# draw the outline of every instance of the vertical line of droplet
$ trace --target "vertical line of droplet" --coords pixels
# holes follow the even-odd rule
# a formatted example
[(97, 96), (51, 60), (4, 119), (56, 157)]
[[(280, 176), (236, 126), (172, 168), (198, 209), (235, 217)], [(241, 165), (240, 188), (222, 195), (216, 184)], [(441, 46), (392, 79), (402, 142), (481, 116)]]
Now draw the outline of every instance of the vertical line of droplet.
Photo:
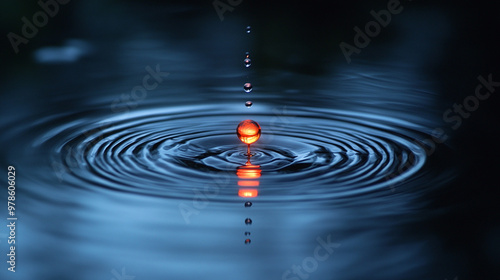
[[(245, 54), (244, 64), (247, 69), (252, 65), (252, 61), (250, 57), (250, 53), (247, 51)], [(249, 79), (249, 75), (247, 74), (247, 82), (245, 83), (243, 88), (246, 93), (250, 93), (251, 92), (253, 87), (251, 83), (248, 81)], [(251, 239), (249, 238), (251, 234), (251, 232), (246, 230), (245, 235), (247, 237), (245, 240), (245, 244), (249, 244), (251, 243)], [(252, 107), (253, 103), (252, 101), (248, 100), (245, 102), (245, 106), (248, 108)], [(253, 221), (249, 218), (245, 218), (245, 224), (247, 225), (251, 225)], [(247, 208), (252, 206), (252, 202), (248, 201), (244, 203), (246, 208)], [(251, 26), (247, 26), (246, 29), (246, 33), (249, 34), (251, 33)], [(250, 151), (249, 153), (250, 146), (249, 144), (248, 149), (248, 154), (250, 157)]]
[[(249, 79), (249, 75), (247, 74), (246, 76), (247, 80), (246, 84), (245, 82), (243, 88), (246, 93), (250, 93), (251, 92), (253, 88), (252, 84), (248, 81)], [(252, 65), (252, 61), (250, 57), (250, 53), (248, 51), (245, 53), (244, 64), (246, 68), (248, 68)], [(252, 107), (253, 103), (253, 102), (249, 100), (245, 102), (245, 106), (248, 108)], [(247, 34), (251, 34), (251, 26), (247, 26), (246, 28), (246, 32)]]

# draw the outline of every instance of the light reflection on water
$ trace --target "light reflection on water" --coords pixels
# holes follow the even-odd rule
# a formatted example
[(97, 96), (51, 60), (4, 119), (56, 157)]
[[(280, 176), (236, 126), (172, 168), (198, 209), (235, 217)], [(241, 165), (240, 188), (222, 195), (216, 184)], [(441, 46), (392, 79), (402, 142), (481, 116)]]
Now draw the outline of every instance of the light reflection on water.
[[(18, 124), (0, 137), (1, 144), (11, 148), (3, 153), (4, 159), (19, 169), (21, 217), (24, 229), (19, 231), (20, 279), (111, 279), (113, 269), (121, 272), (122, 267), (137, 279), (280, 279), (285, 272), (314, 254), (318, 238), (328, 238), (339, 244), (329, 258), (310, 273), (311, 279), (360, 279), (415, 279), (425, 276), (428, 270), (440, 271), (436, 264), (442, 257), (430, 232), (420, 228), (418, 215), (426, 203), (420, 199), (433, 190), (438, 190), (454, 177), (454, 165), (444, 161), (450, 152), (444, 144), (429, 158), (422, 142), (436, 123), (432, 82), (416, 68), (404, 63), (369, 62), (339, 67), (324, 75), (310, 76), (282, 70), (261, 69), (253, 82), (252, 100), (260, 104), (249, 109), (241, 105), (245, 97), (241, 91), (241, 58), (232, 67), (225, 59), (237, 56), (238, 43), (228, 46), (221, 33), (215, 32), (209, 41), (202, 35), (186, 41), (152, 33), (111, 42), (116, 49), (106, 49), (106, 41), (93, 43), (97, 51), (86, 60), (66, 66), (36, 66), (29, 78), (32, 84), (18, 90), (31, 100), (18, 115)], [(262, 138), (252, 146), (251, 169), (247, 164), (246, 148), (236, 137), (234, 127), (248, 117), (262, 125)], [(147, 68), (156, 66), (169, 75), (143, 98), (132, 98), (131, 89), (141, 84)], [(209, 44), (201, 53), (192, 45)], [(123, 110), (112, 110), (116, 100)], [(34, 77), (38, 74), (48, 79), (41, 82)], [(35, 97), (41, 92), (51, 100)], [(252, 207), (244, 207), (244, 201), (252, 201)], [(245, 225), (245, 218), (251, 218), (253, 224)], [(257, 64), (258, 56), (252, 56), (252, 63)], [(5, 112), (13, 112), (6, 102)], [(67, 74), (69, 69), (81, 75)], [(223, 57), (220, 61), (206, 57)], [(252, 244), (243, 244), (248, 237)], [(48, 263), (61, 265), (48, 267)]]
[[(252, 116), (263, 128), (262, 140), (252, 146), (251, 165), (260, 167), (243, 174), (242, 167), (247, 163), (246, 148), (236, 137), (234, 129), (236, 123), (248, 114), (240, 112), (236, 103), (224, 105), (224, 114), (213, 105), (176, 107), (150, 108), (110, 117), (86, 117), (84, 121), (74, 117), (62, 116), (63, 120), (41, 121), (17, 135), (32, 135), (16, 149), (17, 165), (27, 168), (23, 191), (25, 210), (25, 224), (31, 228), (21, 238), (56, 246), (52, 261), (69, 254), (99, 265), (90, 271), (75, 263), (70, 271), (59, 271), (63, 276), (76, 271), (87, 279), (107, 274), (110, 269), (124, 266), (138, 278), (156, 277), (160, 273), (183, 279), (205, 275), (215, 278), (226, 277), (249, 279), (260, 277), (280, 278), (282, 273), (311, 254), (317, 236), (333, 235), (334, 242), (341, 244), (329, 260), (320, 264), (314, 273), (316, 279), (327, 279), (332, 272), (354, 278), (391, 266), (403, 267), (407, 270), (389, 270), (384, 277), (395, 277), (404, 273), (412, 273), (417, 259), (424, 265), (433, 259), (432, 246), (405, 237), (408, 224), (419, 208), (418, 198), (430, 190), (438, 188), (450, 178), (448, 169), (436, 171), (431, 167), (444, 165), (434, 158), (427, 158), (418, 141), (426, 135), (416, 129), (418, 125), (381, 116), (329, 109), (288, 107), (280, 122), (271, 123), (271, 107), (264, 105), (253, 108)], [(243, 204), (249, 198), (238, 197), (238, 191), (250, 188), (258, 188), (251, 208), (245, 208)], [(362, 259), (377, 258), (382, 250), (386, 258), (359, 269), (352, 269), (352, 264)], [(50, 216), (59, 225), (52, 227), (37, 222), (39, 213)], [(35, 249), (23, 249), (33, 255), (43, 253)], [(243, 222), (246, 218), (253, 219), (250, 227)], [(247, 237), (252, 243), (242, 248)], [(407, 259), (413, 259), (412, 266), (407, 266)], [(28, 161), (36, 161), (37, 165), (30, 165)]]

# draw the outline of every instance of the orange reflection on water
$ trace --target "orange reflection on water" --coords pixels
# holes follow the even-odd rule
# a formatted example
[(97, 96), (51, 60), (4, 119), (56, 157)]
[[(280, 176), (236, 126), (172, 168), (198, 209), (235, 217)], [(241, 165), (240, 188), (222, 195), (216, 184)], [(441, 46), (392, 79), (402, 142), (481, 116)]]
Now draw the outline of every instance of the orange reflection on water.
[(245, 181), (241, 180), (239, 181), (238, 182), (238, 186), (249, 187), (256, 187), (260, 185), (260, 182), (258, 181)]
[(258, 195), (258, 190), (256, 189), (240, 189), (238, 193), (239, 198), (240, 197), (249, 198), (257, 197)]
[[(245, 165), (238, 167), (236, 173), (239, 179), (238, 186), (243, 187), (257, 187), (260, 185), (260, 181), (258, 180), (261, 176), (261, 170), (260, 165), (253, 165), (250, 161), (250, 155)], [(258, 197), (258, 189), (240, 189), (238, 193), (239, 197)]]
[(248, 164), (249, 162), (248, 161), (247, 165), (242, 166), (238, 167), (237, 172), (237, 174), (238, 178), (243, 179), (256, 179), (261, 177), (261, 170), (259, 165), (256, 165)]

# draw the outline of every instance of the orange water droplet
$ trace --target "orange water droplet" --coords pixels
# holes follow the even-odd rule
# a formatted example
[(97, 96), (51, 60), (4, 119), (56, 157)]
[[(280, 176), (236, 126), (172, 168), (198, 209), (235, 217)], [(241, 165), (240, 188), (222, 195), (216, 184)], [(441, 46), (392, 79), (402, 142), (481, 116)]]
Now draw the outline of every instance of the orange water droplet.
[(261, 128), (258, 123), (252, 120), (245, 120), (241, 122), (240, 122), (238, 126), (236, 131), (237, 131), (238, 138), (244, 143), (249, 145), (254, 143), (260, 138), (261, 132)]

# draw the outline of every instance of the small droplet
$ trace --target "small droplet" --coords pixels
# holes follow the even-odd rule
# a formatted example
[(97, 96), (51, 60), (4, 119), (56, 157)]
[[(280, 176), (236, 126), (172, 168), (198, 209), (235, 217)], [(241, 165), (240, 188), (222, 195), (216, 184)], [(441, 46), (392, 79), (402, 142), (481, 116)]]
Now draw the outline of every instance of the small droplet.
[(260, 138), (261, 134), (261, 129), (260, 125), (256, 122), (252, 120), (244, 120), (238, 124), (238, 126), (236, 130), (238, 138), (244, 143), (249, 145), (254, 143), (255, 142)]
[(253, 87), (251, 83), (245, 83), (243, 89), (244, 87), (244, 91), (248, 93), (251, 92)]
[(250, 244), (251, 242), (251, 240), (250, 239), (246, 239), (245, 242), (245, 244)]
[(246, 206), (244, 207), (251, 207), (252, 206), (252, 202), (248, 201), (247, 202), (246, 201), (244, 205)]
[(253, 102), (251, 101), (246, 101), (245, 104), (246, 107), (250, 108), (253, 104)]
[(251, 225), (252, 224), (252, 220), (250, 218), (246, 218), (245, 220), (245, 224), (247, 225)]
[(249, 58), (245, 58), (244, 61), (245, 67), (247, 67), (247, 68), (251, 66), (251, 59)]
[(251, 26), (247, 26), (246, 28), (246, 32), (247, 34), (251, 33)]
[(245, 232), (245, 236), (250, 236), (252, 234), (249, 232)]

